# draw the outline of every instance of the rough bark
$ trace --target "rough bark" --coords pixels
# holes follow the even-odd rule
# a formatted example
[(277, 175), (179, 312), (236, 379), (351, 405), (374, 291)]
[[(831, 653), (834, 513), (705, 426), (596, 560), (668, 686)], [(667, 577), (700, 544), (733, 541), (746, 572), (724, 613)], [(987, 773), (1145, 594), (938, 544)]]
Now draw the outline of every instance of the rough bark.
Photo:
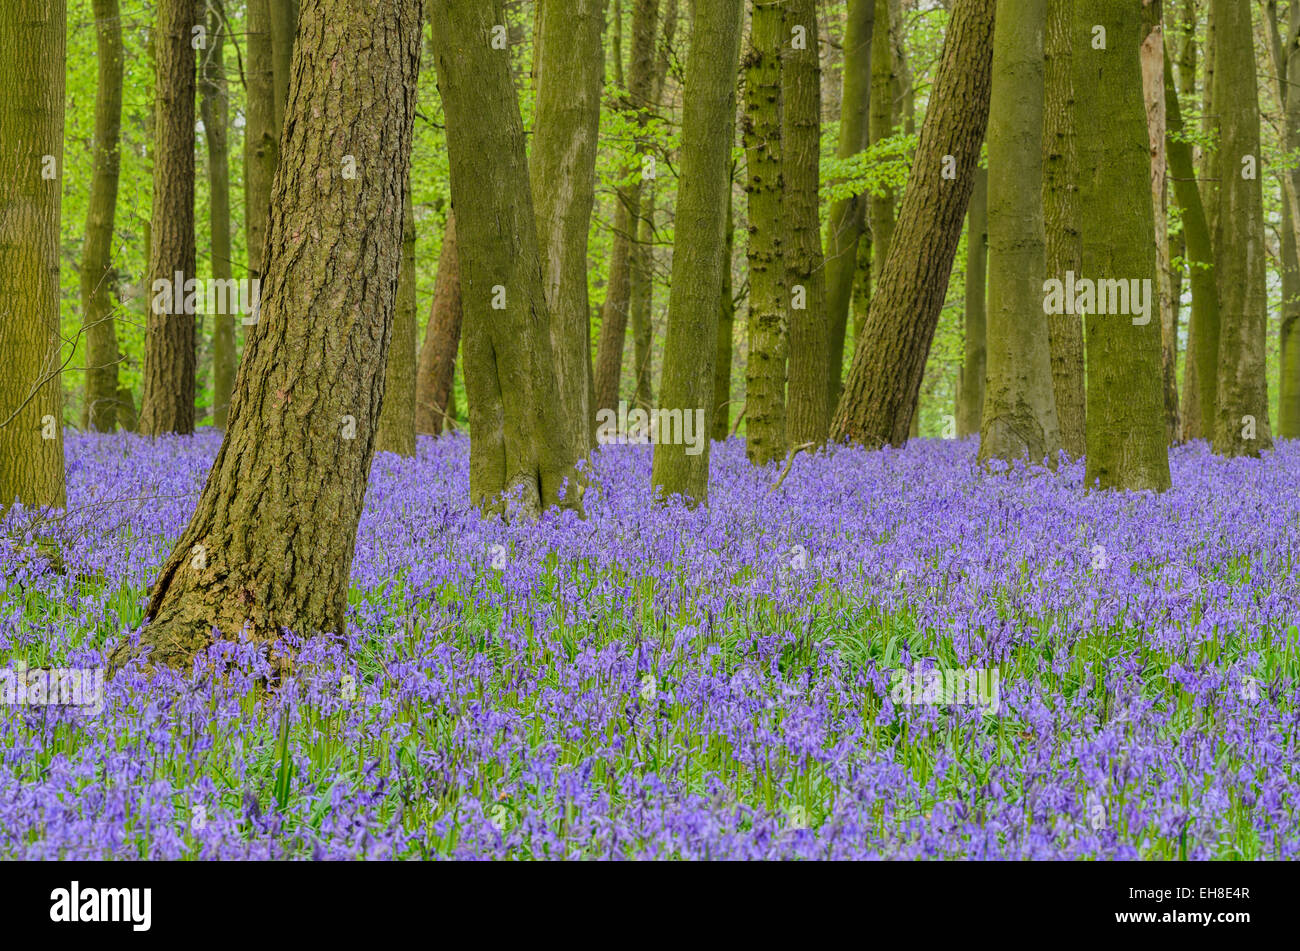
[[(856, 193), (831, 204), (825, 242), (828, 345), (828, 415), (834, 412), (840, 398), (846, 332), (860, 245), (866, 226), (867, 195)], [(845, 31), (839, 139), (836, 154), (841, 160), (850, 158), (868, 147), (875, 0), (849, 0)]]
[(551, 342), (551, 322), (543, 285), (537, 227), (526, 159), (523, 127), (508, 58), (488, 43), (493, 25), (504, 22), (500, 0), (433, 0), (435, 57), (446, 122), (453, 205), (456, 209), (464, 311), (463, 354), (471, 427), (470, 491), (473, 503), (486, 509), (501, 509), (507, 493), (517, 493), (519, 512), (527, 518), (552, 505), (579, 509), (582, 489), (574, 468), (583, 451), (573, 436), (575, 429), (563, 416)]
[(440, 436), (452, 415), (451, 408), (457, 351), (460, 345), (462, 317), (460, 274), (454, 210), (448, 217), (435, 280), (434, 296), (424, 339), (419, 353), (416, 392), (416, 429), (419, 434)]
[[(233, 274), (231, 247), (230, 188), (227, 129), (228, 123), (228, 91), (224, 62), (224, 25), (217, 9), (213, 7), (208, 14), (208, 47), (202, 54), (201, 81), (200, 85), (203, 123), (207, 140), (211, 247), (211, 273), (214, 280), (229, 281)], [(213, 399), (213, 425), (224, 432), (228, 422), (230, 397), (233, 391), (236, 362), (236, 315), (228, 308), (220, 308), (228, 311), (210, 315), (213, 321), (212, 361)]]
[(964, 329), (963, 362), (960, 377), (957, 417), (957, 434), (963, 438), (979, 432), (982, 420), (987, 371), (987, 352), (986, 347), (987, 313), (986, 282), (988, 247), (987, 193), (989, 171), (977, 167), (967, 217), (967, 251), (964, 296)]
[[(1074, 89), (1071, 64), (1074, 49), (1070, 34), (1076, 0), (1049, 0), (1045, 48), (1045, 94), (1043, 140), (1043, 198), (1046, 244), (1047, 276), (1063, 280), (1067, 272), (1080, 273), (1082, 252), (1078, 206), (1078, 161), (1074, 117)], [(1049, 335), (1053, 388), (1062, 448), (1073, 460), (1083, 456), (1086, 446), (1086, 414), (1083, 325), (1082, 316), (1075, 314), (1046, 315)]]
[(1265, 227), (1261, 173), (1260, 120), (1251, 7), (1228, 0), (1213, 0), (1216, 31), (1215, 102), (1233, 104), (1218, 115), (1221, 178), (1217, 227), (1221, 330), (1219, 339), (1217, 397), (1213, 444), (1214, 453), (1227, 456), (1255, 456), (1272, 447), (1266, 374), (1267, 309)]
[(96, 26), (98, 78), (95, 107), (94, 161), (81, 262), (80, 285), (86, 353), (85, 387), (81, 421), (85, 428), (103, 432), (112, 431), (116, 426), (119, 354), (115, 313), (115, 270), (111, 259), (120, 166), (119, 144), (123, 86), (123, 52), (118, 0), (94, 0), (92, 7)]
[[(988, 118), (994, 23), (994, 0), (954, 0), (943, 52), (920, 136), (891, 251), (883, 269), (831, 429), (832, 440), (848, 439), (871, 448), (902, 444), (906, 439), (970, 199)], [(943, 175), (950, 163), (956, 178)]]
[[(642, 193), (642, 155), (648, 143), (639, 139), (623, 171), (624, 184), (616, 190), (613, 239), (606, 296), (603, 305), (594, 374), (595, 410), (615, 409), (618, 402), (631, 291), (630, 277), (632, 246), (635, 240)], [(660, 0), (637, 0), (633, 9), (631, 62), (628, 72), (628, 88), (624, 106), (642, 127), (647, 121), (653, 91), (654, 69), (654, 40)]]
[[(898, 82), (892, 34), (897, 25), (891, 20), (889, 0), (876, 0), (871, 60), (872, 77), (869, 113), (869, 139), (872, 146), (894, 134), (897, 110), (895, 98)], [(871, 194), (869, 202), (869, 220), (871, 231), (872, 285), (879, 286), (895, 227), (895, 197), (893, 188), (884, 187)]]
[(696, 0), (685, 83), (676, 228), (661, 394), (661, 409), (703, 412), (703, 444), (698, 455), (685, 439), (654, 446), (652, 485), (665, 498), (680, 495), (693, 504), (707, 502), (710, 440), (718, 307), (723, 283), (726, 212), (736, 111), (736, 80), (741, 40), (741, 0)]
[(595, 447), (591, 441), (594, 412), (588, 403), (591, 386), (590, 329), (587, 272), (588, 235), (594, 199), (595, 168), (603, 71), (602, 43), (606, 1), (602, 0), (540, 0), (533, 72), (536, 90), (535, 120), (529, 167), (539, 239), (544, 292), (551, 323), (550, 335), (559, 389), (560, 419), (572, 429), (572, 441), (586, 452)]
[(196, 54), (191, 42), (195, 8), (193, 0), (159, 0), (157, 5), (153, 191), (149, 291), (154, 296), (146, 323), (143, 394), (139, 422), (141, 434), (192, 433), (195, 425), (196, 317), (184, 285), (197, 278), (194, 217), (195, 161)]
[[(818, 17), (815, 0), (791, 0), (786, 7), (786, 40), (782, 50), (784, 182), (786, 187), (785, 216), (789, 228), (785, 251), (788, 287), (793, 296), (803, 289), (799, 299), (790, 297), (787, 432), (791, 445), (824, 443), (829, 427), (828, 393), (825, 383), (828, 377), (828, 330), (826, 306), (825, 264), (821, 247), (819, 209), (821, 128), (821, 73)], [(802, 47), (797, 39), (796, 27), (804, 27)]]
[(63, 508), (66, 504), (60, 375), (62, 356), (59, 316), (59, 239), (64, 125), (65, 7), (63, 0), (14, 0), (0, 7), (0, 115), (0, 285), (5, 291), (0, 308), (0, 350), (6, 361), (0, 377), (0, 511), (14, 503)]
[(786, 383), (790, 302), (785, 255), (787, 190), (784, 183), (781, 46), (786, 38), (781, 0), (755, 0), (752, 5), (750, 44), (743, 64), (745, 93), (742, 139), (746, 154), (748, 235), (747, 258), (750, 287), (747, 325), (748, 353), (746, 368), (746, 451), (750, 462), (758, 467), (784, 457), (786, 450)]
[(1054, 398), (1048, 326), (1042, 309), (1046, 257), (1042, 193), (1043, 167), (1044, 39), (1048, 0), (998, 0), (988, 140), (988, 226), (990, 255), (987, 325), (987, 383), (982, 417), (979, 458), (1055, 463), (1061, 446)]
[(416, 451), (416, 333), (417, 329), (416, 246), (413, 206), (408, 175), (404, 188), (402, 250), (398, 287), (384, 377), (381, 411), (375, 450), (412, 458)]
[[(266, 279), (259, 325), (248, 341), (231, 407), (229, 426), (192, 519), (155, 580), (139, 645), (123, 642), (109, 659), (115, 668), (147, 646), (151, 665), (188, 666), (195, 653), (217, 637), (271, 642), (273, 675), (287, 669), (290, 650), (278, 640), (285, 629), (304, 635), (343, 631), (350, 569), (372, 456), (400, 268), (404, 182), (408, 170), (421, 35), (420, 0), (380, 0), (364, 8), (347, 0), (305, 0), (285, 113), (296, 133), (285, 142), (265, 248)], [(352, 179), (341, 174), (343, 154), (354, 156), (359, 173)]]
[[(1080, 173), (1079, 216), (1083, 233), (1082, 275), (1091, 280), (1136, 280), (1153, 289), (1157, 277), (1154, 228), (1150, 197), (1150, 156), (1139, 52), (1143, 26), (1140, 5), (1077, 3), (1073, 35), (1080, 39), (1072, 62), (1076, 97), (1075, 127), (1090, 134), (1077, 136)], [(1158, 318), (1134, 325), (1131, 314), (1098, 313), (1095, 304), (1085, 316), (1088, 365), (1086, 483), (1104, 488), (1167, 490), (1170, 480), (1161, 379), (1160, 330)], [(1105, 49), (1095, 48), (1096, 27), (1104, 28)]]

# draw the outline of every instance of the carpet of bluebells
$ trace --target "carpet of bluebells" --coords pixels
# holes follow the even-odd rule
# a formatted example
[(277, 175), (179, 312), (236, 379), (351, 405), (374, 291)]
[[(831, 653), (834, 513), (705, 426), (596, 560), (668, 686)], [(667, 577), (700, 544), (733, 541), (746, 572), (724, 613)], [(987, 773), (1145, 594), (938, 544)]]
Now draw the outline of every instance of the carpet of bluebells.
[[(974, 441), (923, 440), (873, 454), (846, 447), (797, 456), (787, 477), (747, 464), (742, 441), (714, 444), (710, 507), (696, 511), (652, 502), (649, 446), (605, 446), (593, 460), (584, 518), (556, 511), (533, 523), (484, 517), (468, 506), (468, 441), (421, 439), (416, 460), (377, 455), (353, 564), (346, 631), (296, 642), (296, 672), (272, 694), (259, 688), (267, 660), (248, 643), (223, 639), (185, 675), (127, 667), (106, 683), (103, 712), (37, 705), (0, 707), (0, 858), (145, 858), (1296, 858), (1300, 851), (1297, 727), (1300, 723), (1300, 442), (1284, 442), (1262, 460), (1217, 460), (1199, 443), (1173, 451), (1174, 490), (1162, 495), (1085, 492), (1082, 468), (979, 470)], [(109, 648), (141, 627), (147, 585), (191, 513), (220, 437), (206, 433), (151, 442), (129, 435), (68, 437), (69, 514), (31, 530), (31, 513), (11, 512), (0, 530), (0, 665), (100, 667)], [(996, 706), (895, 702), (894, 671), (995, 669), (1001, 691)]]

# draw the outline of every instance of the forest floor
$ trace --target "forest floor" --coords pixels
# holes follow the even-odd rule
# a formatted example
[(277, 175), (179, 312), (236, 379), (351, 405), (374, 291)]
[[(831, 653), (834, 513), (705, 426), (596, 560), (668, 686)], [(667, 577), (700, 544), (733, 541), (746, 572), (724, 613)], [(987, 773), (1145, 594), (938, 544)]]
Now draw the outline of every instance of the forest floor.
[[(585, 518), (553, 512), (534, 525), (483, 518), (468, 507), (468, 441), (421, 439), (418, 459), (377, 456), (355, 554), (347, 631), (298, 644), (296, 676), (268, 698), (253, 687), (266, 662), (249, 646), (222, 640), (189, 676), (126, 669), (105, 685), (101, 711), (33, 702), (0, 708), (0, 857), (437, 857), (997, 857), (1294, 858), (1300, 855), (1300, 491), (1300, 442), (1283, 442), (1263, 460), (1222, 461), (1198, 443), (1172, 452), (1174, 489), (1162, 495), (1085, 493), (1081, 466), (988, 473), (974, 468), (975, 442), (923, 441), (873, 454), (847, 448), (801, 456), (775, 492), (776, 468), (752, 469), (738, 440), (714, 447), (708, 510), (652, 505), (649, 447), (605, 447), (596, 456)], [(69, 513), (44, 547), (14, 532), (20, 511), (0, 535), (0, 654), (15, 668), (101, 669), (106, 649), (141, 625), (146, 585), (188, 520), (220, 439), (209, 431), (191, 438), (69, 437)], [(978, 696), (958, 696), (926, 670), (972, 672)]]

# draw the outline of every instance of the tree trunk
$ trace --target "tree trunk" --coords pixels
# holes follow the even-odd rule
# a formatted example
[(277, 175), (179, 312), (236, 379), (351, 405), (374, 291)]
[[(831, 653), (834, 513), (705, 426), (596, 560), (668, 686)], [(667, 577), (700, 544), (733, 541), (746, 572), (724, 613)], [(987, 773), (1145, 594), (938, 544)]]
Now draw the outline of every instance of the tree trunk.
[[(828, 417), (834, 410), (840, 398), (846, 330), (858, 262), (859, 246), (866, 227), (867, 195), (857, 193), (831, 203), (825, 243), (828, 340)], [(845, 31), (839, 138), (836, 155), (842, 161), (868, 148), (875, 0), (849, 0)]]
[(831, 429), (832, 440), (849, 439), (871, 448), (905, 443), (933, 336), (948, 287), (948, 281), (973, 187), (988, 118), (994, 25), (994, 0), (955, 0), (944, 42), (942, 58), (921, 131), (891, 253), (886, 261)]
[(1265, 225), (1261, 177), (1260, 120), (1251, 7), (1228, 0), (1212, 0), (1216, 26), (1215, 103), (1232, 103), (1218, 115), (1221, 180), (1219, 195), (1218, 231), (1221, 329), (1218, 356), (1217, 411), (1214, 420), (1213, 452), (1226, 456), (1256, 456), (1272, 446), (1266, 373), (1267, 311)]
[(957, 414), (957, 433), (963, 438), (979, 432), (982, 420), (987, 376), (986, 343), (987, 316), (986, 295), (986, 279), (988, 248), (987, 192), (988, 184), (988, 170), (977, 168), (967, 216), (967, 250), (964, 307), (964, 346)]
[(998, 0), (988, 144), (988, 225), (990, 256), (987, 326), (987, 386), (982, 417), (979, 458), (1056, 463), (1061, 446), (1054, 396), (1048, 328), (1043, 316), (1043, 293), (1046, 258), (1042, 192), (1043, 171), (1044, 37), (1047, 18), (1047, 0)]
[(440, 435), (451, 416), (451, 398), (453, 394), (456, 357), (460, 345), (462, 318), (460, 273), (454, 210), (448, 217), (435, 282), (434, 296), (424, 340), (419, 353), (416, 390), (416, 430), (418, 434)]
[[(228, 92), (224, 61), (224, 25), (217, 9), (212, 7), (208, 16), (208, 48), (203, 52), (201, 89), (202, 114), (208, 150), (208, 171), (210, 198), (211, 270), (214, 281), (229, 281), (233, 275), (231, 247), (230, 192), (227, 135)], [(226, 430), (237, 362), (235, 314), (222, 312), (230, 308), (221, 308), (213, 316), (213, 424), (220, 431)]]
[[(1132, 313), (1099, 313), (1096, 302), (1085, 310), (1088, 366), (1086, 484), (1108, 488), (1166, 490), (1170, 481), (1161, 378), (1160, 323), (1150, 320), (1156, 274), (1155, 238), (1150, 196), (1150, 156), (1139, 53), (1142, 36), (1142, 10), (1138, 4), (1100, 4), (1077, 2), (1073, 36), (1080, 38), (1074, 52), (1075, 128), (1089, 131), (1076, 137), (1080, 170), (1079, 218), (1083, 236), (1081, 280), (1137, 282), (1148, 291), (1146, 321), (1134, 325)], [(1118, 310), (1124, 311), (1118, 290), (1114, 294)], [(1104, 40), (1104, 50), (1093, 46)]]
[(746, 451), (751, 463), (760, 467), (786, 455), (786, 382), (790, 302), (785, 257), (787, 191), (783, 177), (787, 167), (783, 161), (781, 45), (786, 38), (781, 0), (754, 0), (750, 44), (743, 64), (746, 90), (742, 137), (746, 155), (749, 234), (747, 253), (749, 279), (748, 354), (746, 369)]
[(31, 506), (66, 507), (60, 371), (62, 363), (59, 304), (60, 224), (64, 127), (65, 53), (65, 0), (12, 0), (0, 5), (0, 117), (0, 287), (5, 289), (4, 316), (0, 321), (0, 352), (6, 360), (0, 379), (0, 511), (15, 502)]
[[(672, 441), (661, 440), (653, 449), (652, 484), (666, 498), (681, 494), (690, 504), (706, 503), (707, 497), (717, 323), (726, 253), (725, 231), (736, 108), (736, 77), (741, 41), (741, 0), (696, 0), (685, 83), (675, 241), (661, 389), (661, 409), (681, 410), (682, 425)], [(700, 444), (697, 449), (684, 435), (686, 420), (704, 418), (694, 433)]]
[(414, 457), (416, 450), (416, 425), (415, 421), (417, 302), (416, 279), (416, 236), (409, 174), (404, 185), (402, 251), (398, 288), (384, 377), (384, 386), (376, 449), (406, 457)]
[(193, 0), (161, 0), (157, 3), (155, 105), (155, 135), (149, 288), (154, 297), (147, 320), (144, 367), (144, 388), (139, 424), (142, 435), (192, 434), (195, 423), (196, 321), (194, 302), (189, 296), (189, 282), (196, 279), (194, 219), (196, 55), (191, 42), (195, 8)]
[(93, 0), (97, 41), (98, 79), (95, 108), (94, 167), (87, 212), (80, 279), (86, 349), (85, 389), (82, 422), (85, 428), (103, 432), (112, 431), (116, 426), (119, 352), (116, 328), (115, 272), (111, 258), (120, 167), (119, 142), (123, 87), (123, 52), (118, 0)]
[[(401, 261), (403, 183), (408, 173), (421, 35), (420, 0), (382, 0), (362, 6), (347, 0), (306, 0), (300, 20), (301, 42), (290, 83), (286, 112), (293, 129), (277, 172), (274, 206), (265, 248), (267, 278), (258, 327), (249, 337), (231, 407), (229, 427), (193, 517), (156, 579), (139, 647), (153, 648), (148, 663), (188, 668), (195, 653), (219, 636), (272, 642), (272, 669), (277, 676), (288, 667), (288, 650), (276, 643), (285, 628), (303, 636), (344, 630), (349, 575), (373, 452)], [(128, 641), (114, 651), (109, 661), (116, 668), (138, 651)], [(344, 148), (356, 163), (356, 177), (345, 177)]]
[[(1064, 280), (1068, 272), (1080, 273), (1082, 252), (1078, 208), (1078, 157), (1074, 121), (1073, 48), (1070, 34), (1076, 0), (1049, 0), (1045, 48), (1045, 94), (1043, 140), (1043, 203), (1045, 224), (1047, 277)], [(1079, 314), (1047, 314), (1054, 396), (1062, 448), (1073, 460), (1084, 456), (1086, 445), (1086, 414), (1083, 323)]]
[[(602, 309), (594, 376), (596, 410), (614, 410), (618, 402), (631, 291), (630, 278), (632, 248), (639, 218), (643, 179), (642, 158), (648, 143), (638, 138), (635, 153), (629, 159), (623, 171), (624, 183), (616, 190), (613, 242), (606, 295)], [(653, 92), (654, 68), (654, 41), (660, 0), (636, 0), (633, 12), (632, 60), (628, 75), (629, 85), (625, 108), (632, 112), (637, 126), (644, 127)]]
[[(1280, 351), (1278, 436), (1288, 438), (1300, 438), (1300, 245), (1296, 240), (1294, 230), (1296, 223), (1288, 201), (1282, 203), (1284, 219), (1283, 235), (1282, 298), (1279, 338)], [(1285, 86), (1284, 149), (1293, 154), (1300, 149), (1300, 23), (1300, 2), (1293, 1), (1289, 6), (1289, 22), (1282, 58), (1286, 81)], [(1291, 177), (1293, 190), (1300, 191), (1300, 170), (1293, 169), (1280, 172)]]
[[(873, 47), (871, 56), (872, 82), (870, 98), (869, 139), (873, 146), (894, 134), (897, 109), (895, 99), (897, 82), (892, 34), (897, 25), (891, 21), (889, 0), (876, 0), (875, 19), (876, 27), (873, 31)], [(884, 187), (870, 195), (869, 214), (871, 231), (872, 285), (879, 287), (895, 227), (895, 198), (893, 188)]]
[(244, 139), (245, 183), (245, 226), (250, 280), (260, 280), (262, 273), (262, 252), (269, 216), (271, 187), (277, 163), (280, 126), (275, 121), (274, 98), (275, 80), (272, 29), (271, 0), (247, 0), (246, 25), (247, 61), (246, 72), (247, 92)]
[(734, 312), (735, 311), (732, 266), (734, 250), (734, 230), (732, 187), (729, 181), (728, 186), (723, 281), (719, 304), (719, 322), (716, 337), (716, 348), (713, 399), (714, 411), (711, 438), (716, 441), (725, 441), (730, 434), (731, 368), (733, 356)]
[(1181, 441), (1177, 384), (1177, 361), (1178, 339), (1177, 316), (1173, 296), (1168, 218), (1167, 151), (1167, 121), (1164, 89), (1165, 75), (1163, 12), (1162, 0), (1145, 0), (1144, 38), (1141, 45), (1141, 61), (1151, 160), (1151, 185), (1157, 258), (1157, 280), (1162, 351), (1162, 377), (1167, 439), (1171, 447)]
[[(785, 254), (790, 301), (789, 336), (789, 384), (787, 429), (791, 445), (825, 442), (829, 425), (828, 393), (825, 383), (829, 374), (825, 275), (820, 233), (819, 211), (821, 123), (821, 80), (819, 30), (815, 0), (793, 0), (786, 7), (785, 45), (782, 50), (784, 180), (786, 188), (786, 218), (789, 230)], [(801, 39), (797, 28), (805, 29)]]
[(453, 205), (456, 210), (464, 312), (464, 374), (469, 402), (471, 432), (470, 489), (473, 503), (486, 509), (502, 509), (505, 494), (517, 490), (520, 513), (531, 517), (545, 507), (581, 508), (581, 486), (574, 466), (583, 453), (570, 420), (564, 418), (551, 343), (551, 323), (543, 286), (537, 226), (528, 174), (523, 127), (508, 60), (486, 42), (494, 25), (503, 23), (500, 3), (477, 0), (433, 0), (435, 53), (446, 122)]
[(572, 429), (572, 440), (584, 453), (592, 449), (594, 409), (588, 405), (591, 369), (588, 288), (588, 238), (593, 202), (603, 64), (602, 42), (606, 0), (540, 0), (534, 66), (536, 97), (534, 132), (529, 165), (537, 223), (545, 299), (551, 322), (550, 334), (559, 388), (559, 419)]
[[(634, 405), (649, 410), (654, 402), (653, 371), (653, 307), (655, 243), (658, 236), (655, 221), (656, 187), (652, 179), (646, 187), (642, 203), (637, 239), (632, 248), (629, 276), (630, 316), (633, 330), (635, 387)], [(675, 37), (678, 17), (678, 0), (668, 0), (664, 13), (664, 22), (653, 84), (652, 101), (657, 106), (661, 104)]]
[(287, 97), (299, 10), (299, 0), (269, 0), (273, 79), (273, 121), (277, 140), (284, 125), (285, 105)]
[(1206, 422), (1214, 419), (1217, 390), (1216, 373), (1219, 333), (1219, 297), (1213, 241), (1196, 174), (1192, 147), (1186, 140), (1177, 91), (1172, 78), (1166, 53), (1165, 88), (1168, 157), (1175, 198), (1181, 210), (1192, 303), (1185, 363), (1182, 422), (1184, 439), (1206, 438)]

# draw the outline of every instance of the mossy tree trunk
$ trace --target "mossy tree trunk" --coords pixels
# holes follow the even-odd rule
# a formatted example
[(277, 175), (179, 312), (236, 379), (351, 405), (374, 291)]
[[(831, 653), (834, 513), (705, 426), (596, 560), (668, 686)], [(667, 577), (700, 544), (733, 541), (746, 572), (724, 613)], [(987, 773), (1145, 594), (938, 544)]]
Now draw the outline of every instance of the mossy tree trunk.
[[(1283, 296), (1279, 334), (1280, 355), (1278, 435), (1287, 438), (1300, 438), (1300, 246), (1296, 242), (1294, 230), (1296, 223), (1290, 209), (1290, 203), (1284, 200), (1282, 291)], [(1293, 153), (1300, 149), (1300, 3), (1293, 1), (1289, 6), (1289, 20), (1282, 56), (1286, 80), (1284, 85), (1285, 107), (1284, 129), (1286, 150)], [(1300, 168), (1280, 172), (1291, 176), (1293, 189), (1300, 193)]]
[(275, 104), (275, 65), (272, 26), (271, 0), (247, 0), (245, 28), (246, 32), (246, 96), (244, 142), (245, 182), (245, 226), (250, 280), (259, 280), (262, 275), (262, 254), (269, 214), (272, 182), (277, 164), (280, 126), (276, 123)]
[[(869, 121), (869, 140), (873, 146), (894, 134), (897, 114), (896, 94), (898, 83), (894, 50), (893, 32), (897, 26), (890, 17), (890, 0), (876, 0), (871, 60), (872, 76)], [(878, 288), (887, 258), (895, 226), (895, 197), (893, 188), (885, 187), (871, 194), (869, 202), (869, 221), (871, 232), (871, 283)]]
[[(855, 193), (831, 203), (825, 241), (828, 351), (828, 418), (838, 403), (841, 390), (845, 341), (855, 274), (858, 268), (859, 246), (866, 228), (866, 210), (868, 199), (865, 193)], [(869, 146), (869, 127), (875, 0), (848, 0), (847, 17), (845, 28), (840, 123), (836, 156), (843, 161), (863, 151)]]
[(981, 426), (979, 460), (1002, 459), (1054, 464), (1061, 447), (1053, 389), (1049, 332), (1042, 305), (1046, 255), (1042, 192), (1043, 170), (1044, 51), (1048, 0), (998, 0), (988, 143), (988, 226), (990, 255), (987, 326), (987, 382)]
[(61, 0), (12, 0), (0, 5), (0, 121), (0, 288), (5, 289), (0, 309), (0, 350), (6, 361), (0, 377), (0, 510), (14, 503), (62, 508), (66, 506), (60, 372), (63, 360), (59, 313), (60, 221), (64, 133), (65, 48), (65, 3)]
[[(232, 401), (229, 426), (194, 515), (154, 582), (139, 646), (151, 648), (150, 665), (186, 666), (214, 635), (277, 643), (284, 628), (303, 635), (344, 630), (349, 575), (373, 452), (401, 261), (404, 180), (408, 172), (421, 37), (420, 0), (382, 0), (363, 6), (347, 0), (305, 0), (285, 115), (293, 127), (277, 171), (274, 204), (265, 246), (266, 282), (260, 321), (250, 335)], [(117, 668), (140, 649), (127, 641), (109, 659)], [(281, 645), (271, 653), (273, 671), (284, 672), (290, 651)], [(349, 156), (355, 162), (356, 176), (345, 175)]]
[[(1045, 92), (1043, 142), (1043, 204), (1045, 225), (1047, 277), (1063, 280), (1068, 271), (1080, 275), (1082, 250), (1078, 212), (1078, 157), (1074, 122), (1073, 49), (1071, 35), (1076, 0), (1049, 0), (1045, 47)], [(1046, 315), (1049, 335), (1053, 389), (1062, 449), (1074, 460), (1083, 456), (1086, 448), (1086, 409), (1084, 363), (1083, 318), (1077, 314)]]
[(192, 433), (195, 425), (196, 359), (196, 316), (186, 299), (185, 284), (197, 278), (194, 217), (196, 61), (191, 29), (196, 25), (194, 0), (161, 0), (157, 3), (153, 189), (149, 291), (153, 296), (146, 324), (143, 394), (139, 420), (141, 434)]
[(590, 318), (588, 295), (588, 236), (594, 199), (595, 168), (604, 62), (602, 45), (606, 0), (540, 0), (534, 60), (536, 99), (534, 132), (529, 165), (539, 237), (544, 292), (551, 323), (551, 343), (558, 379), (561, 420), (572, 429), (572, 441), (584, 451), (592, 449), (594, 410), (588, 403), (591, 389)]
[(988, 170), (980, 168), (976, 172), (967, 218), (967, 251), (964, 296), (964, 343), (957, 412), (957, 432), (960, 437), (965, 437), (979, 432), (982, 420), (987, 370), (986, 341), (987, 319), (986, 279), (988, 247), (987, 204)]
[(828, 377), (828, 331), (826, 305), (825, 265), (821, 244), (819, 210), (821, 130), (821, 80), (819, 27), (815, 0), (790, 0), (786, 8), (785, 40), (782, 49), (784, 175), (788, 229), (785, 257), (790, 298), (787, 432), (791, 445), (825, 442), (829, 425), (828, 393), (825, 383)]
[[(1139, 49), (1143, 33), (1143, 13), (1139, 4), (1077, 2), (1072, 37), (1074, 41), (1075, 129), (1091, 131), (1077, 138), (1080, 173), (1079, 218), (1082, 229), (1082, 274), (1092, 280), (1136, 280), (1153, 289), (1157, 278), (1153, 216), (1150, 197), (1150, 158)], [(1131, 314), (1098, 314), (1095, 307), (1085, 316), (1088, 365), (1086, 483), (1104, 488), (1165, 490), (1170, 482), (1161, 375), (1161, 339), (1158, 319), (1135, 325)], [(1104, 48), (1094, 45), (1104, 39)]]
[(451, 410), (457, 352), (460, 346), (462, 315), (459, 259), (457, 248), (455, 211), (448, 215), (435, 281), (434, 296), (424, 339), (419, 353), (416, 390), (416, 429), (417, 433), (438, 436), (447, 428)]
[(680, 495), (694, 505), (707, 502), (710, 441), (706, 438), (712, 428), (716, 333), (726, 251), (725, 228), (736, 111), (736, 75), (740, 57), (742, 0), (696, 0), (685, 83), (676, 228), (661, 394), (661, 409), (681, 410), (683, 416), (703, 409), (703, 446), (698, 454), (685, 440), (653, 447), (652, 484), (665, 498)]
[(416, 450), (416, 427), (415, 414), (417, 375), (416, 366), (417, 301), (416, 278), (416, 237), (409, 174), (405, 186), (401, 267), (390, 342), (387, 354), (382, 403), (376, 449), (406, 457), (414, 457)]
[(786, 383), (790, 302), (785, 256), (785, 246), (788, 194), (784, 183), (781, 46), (786, 36), (782, 0), (753, 0), (750, 42), (743, 65), (745, 96), (742, 137), (746, 155), (749, 234), (747, 248), (749, 281), (748, 356), (746, 367), (746, 448), (749, 461), (758, 467), (783, 457), (786, 451)]
[[(714, 412), (712, 425), (711, 438), (716, 441), (726, 440), (730, 433), (731, 369), (733, 358), (733, 341), (735, 308), (732, 266), (734, 253), (733, 182), (728, 181), (723, 280), (719, 303), (719, 319), (717, 331), (713, 397)], [(734, 176), (734, 166), (730, 174)]]
[(832, 440), (850, 440), (872, 449), (906, 442), (932, 339), (942, 306), (968, 206), (988, 120), (994, 24), (994, 0), (954, 0), (943, 52), (918, 142), (917, 151), (888, 260), (881, 275), (831, 429)]
[(86, 353), (85, 387), (81, 422), (85, 428), (105, 432), (115, 429), (117, 418), (118, 364), (120, 358), (116, 328), (115, 270), (111, 259), (120, 166), (119, 144), (123, 89), (123, 45), (118, 0), (94, 0), (92, 7), (96, 26), (98, 79), (95, 104), (94, 169), (90, 187), (81, 264), (80, 285)]
[(527, 164), (523, 127), (507, 50), (492, 48), (492, 26), (504, 23), (501, 0), (432, 0), (436, 66), (446, 119), (452, 198), (456, 210), (464, 312), (463, 353), (471, 427), (470, 489), (473, 503), (488, 509), (500, 509), (504, 494), (518, 489), (520, 512), (528, 517), (551, 505), (580, 508), (581, 488), (574, 466), (583, 453), (571, 421), (564, 418), (551, 343), (551, 322), (543, 285), (537, 226)]
[(1265, 225), (1261, 168), (1260, 120), (1251, 5), (1225, 0), (1212, 0), (1216, 26), (1215, 103), (1232, 105), (1218, 115), (1221, 180), (1217, 221), (1218, 231), (1221, 333), (1219, 338), (1217, 397), (1213, 442), (1214, 453), (1227, 456), (1255, 456), (1272, 447), (1266, 374), (1267, 311)]

